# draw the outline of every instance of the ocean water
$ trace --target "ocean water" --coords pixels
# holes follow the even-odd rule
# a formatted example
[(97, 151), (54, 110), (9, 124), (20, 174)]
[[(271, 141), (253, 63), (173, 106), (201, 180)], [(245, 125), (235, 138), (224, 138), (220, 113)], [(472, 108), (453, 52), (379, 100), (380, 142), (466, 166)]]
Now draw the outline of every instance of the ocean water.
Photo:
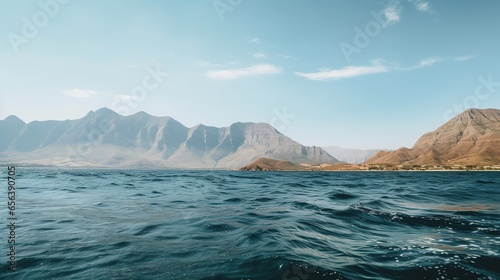
[[(500, 172), (266, 172), (62, 169), (54, 168), (18, 168), (17, 172), (16, 221), (16, 242), (17, 272), (7, 271), (8, 233), (4, 226), (0, 233), (2, 247), (0, 279), (302, 279), (500, 279)], [(0, 218), (7, 225), (6, 167), (2, 177)]]

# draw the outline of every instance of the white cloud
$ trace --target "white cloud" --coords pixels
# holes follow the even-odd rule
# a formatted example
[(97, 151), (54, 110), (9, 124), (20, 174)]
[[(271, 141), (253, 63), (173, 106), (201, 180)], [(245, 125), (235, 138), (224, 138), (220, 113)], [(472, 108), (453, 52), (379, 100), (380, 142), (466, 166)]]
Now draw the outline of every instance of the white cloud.
[(259, 53), (254, 53), (253, 56), (258, 59), (262, 59), (267, 57), (266, 56), (264, 53), (258, 52)]
[(472, 59), (476, 57), (476, 55), (469, 55), (465, 56), (462, 56), (454, 58), (455, 61), (463, 61)]
[(451, 58), (447, 58), (431, 57), (421, 60), (419, 63), (410, 67), (404, 68), (397, 68), (396, 70), (404, 71), (405, 70), (412, 70), (427, 67), (429, 67), (439, 62), (448, 61), (463, 61), (471, 59), (475, 57), (475, 55), (470, 55), (466, 56), (463, 56)]
[(259, 43), (260, 39), (256, 37), (254, 38), (249, 38), (248, 41), (252, 43)]
[(444, 59), (434, 57), (430, 57), (420, 61), (419, 63), (409, 67), (396, 67), (395, 70), (399, 71), (403, 71), (419, 69), (420, 68), (432, 66), (434, 64), (443, 60)]
[(435, 14), (435, 13), (432, 7), (429, 2), (421, 0), (409, 0), (409, 2), (413, 3), (414, 6), (419, 12), (431, 14)]
[(219, 70), (209, 71), (207, 74), (208, 77), (212, 79), (221, 79), (225, 80), (236, 79), (252, 76), (261, 75), (276, 74), (281, 72), (281, 68), (274, 65), (268, 64), (260, 64), (252, 66), (238, 69)]
[(63, 89), (62, 94), (73, 97), (78, 98), (87, 98), (95, 96), (98, 92), (96, 91), (76, 88), (74, 89), (64, 90)]
[(348, 66), (344, 68), (336, 70), (321, 70), (317, 72), (307, 73), (295, 72), (295, 74), (306, 78), (312, 80), (319, 80), (317, 81), (326, 80), (336, 80), (364, 75), (388, 72), (390, 69), (378, 61), (376, 61), (371, 64), (373, 65), (365, 66)]
[(419, 2), (421, 3), (416, 3), (416, 8), (420, 11), (422, 12), (426, 12), (430, 10), (430, 7), (428, 2)]
[(387, 21), (386, 25), (389, 25), (397, 22), (401, 20), (402, 7), (398, 4), (400, 3), (398, 2), (391, 4), (385, 8), (383, 12), (385, 17), (386, 17)]
[(430, 57), (422, 60), (418, 63), (409, 67), (401, 67), (398, 63), (392, 62), (392, 63), (378, 59), (373, 61), (371, 65), (365, 66), (348, 66), (341, 69), (331, 70), (321, 70), (311, 73), (293, 72), (297, 75), (312, 80), (320, 81), (333, 80), (337, 80), (365, 75), (390, 72), (414, 70), (421, 68), (430, 67), (439, 62), (446, 61), (465, 61), (473, 58), (476, 56), (470, 55), (468, 56), (463, 56), (452, 58), (448, 58)]
[(431, 66), (436, 63), (442, 61), (442, 59), (433, 57), (429, 57), (431, 58), (427, 58), (420, 61), (419, 64), (415, 65), (414, 68), (419, 68), (424, 67)]

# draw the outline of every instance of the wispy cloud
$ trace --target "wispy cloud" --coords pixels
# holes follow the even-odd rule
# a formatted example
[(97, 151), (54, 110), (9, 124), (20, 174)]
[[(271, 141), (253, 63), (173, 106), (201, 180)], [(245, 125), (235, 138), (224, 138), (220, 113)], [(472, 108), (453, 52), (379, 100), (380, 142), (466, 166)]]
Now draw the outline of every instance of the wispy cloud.
[(430, 10), (430, 7), (428, 2), (421, 2), (416, 4), (417, 9), (422, 12), (426, 12)]
[(421, 62), (417, 65), (420, 67), (432, 66), (434, 64), (438, 62), (442, 61), (442, 59), (433, 57), (431, 57), (426, 59), (419, 61)]
[(476, 57), (476, 55), (469, 55), (465, 56), (462, 56), (454, 58), (455, 61), (464, 61), (472, 59)]
[(73, 97), (78, 98), (89, 98), (94, 96), (99, 93), (98, 92), (93, 90), (88, 90), (84, 89), (74, 88), (75, 89), (64, 90), (63, 89), (62, 94)]
[(264, 53), (258, 52), (253, 54), (254, 58), (261, 59), (266, 58), (266, 55)]
[(219, 70), (209, 71), (207, 74), (208, 77), (212, 79), (220, 79), (227, 80), (243, 78), (251, 76), (263, 75), (276, 74), (281, 72), (281, 68), (271, 64), (261, 64), (248, 67), (236, 69)]
[(412, 70), (420, 68), (427, 67), (431, 66), (438, 62), (442, 61), (445, 59), (434, 57), (430, 57), (420, 61), (418, 64), (408, 67), (398, 67), (397, 70), (402, 70), (400, 71), (407, 70)]
[(429, 2), (421, 0), (409, 0), (409, 2), (413, 3), (414, 6), (419, 12), (431, 14), (435, 14), (435, 12)]
[(399, 67), (395, 69), (398, 70), (403, 71), (408, 70), (412, 70), (427, 67), (429, 67), (439, 62), (450, 61), (459, 61), (459, 62), (468, 60), (472, 59), (477, 56), (473, 55), (468, 55), (466, 56), (462, 56), (449, 58), (431, 57), (421, 60), (418, 64), (408, 67)]
[(401, 20), (402, 7), (398, 1), (394, 2), (390, 1), (392, 2), (385, 8), (383, 12), (385, 17), (387, 21), (386, 25), (390, 25), (397, 22)]
[(473, 58), (476, 56), (471, 55), (467, 56), (463, 56), (451, 58), (430, 57), (420, 61), (416, 64), (409, 67), (401, 67), (398, 63), (385, 61), (378, 59), (373, 61), (371, 65), (363, 66), (348, 66), (341, 69), (331, 70), (319, 70), (319, 71), (310, 73), (294, 72), (297, 75), (311, 80), (320, 81), (337, 80), (356, 77), (358, 76), (367, 75), (390, 72), (413, 70), (432, 66), (437, 63), (445, 61), (465, 61)]
[(248, 41), (251, 43), (259, 43), (260, 41), (260, 39), (256, 37), (252, 38), (248, 38)]
[(325, 80), (337, 80), (346, 78), (350, 78), (358, 76), (365, 75), (380, 73), (386, 72), (390, 70), (387, 66), (378, 61), (373, 61), (372, 65), (366, 66), (348, 66), (344, 68), (336, 70), (322, 70), (318, 72), (309, 73), (295, 72), (295, 74), (306, 78), (312, 80), (322, 81)]

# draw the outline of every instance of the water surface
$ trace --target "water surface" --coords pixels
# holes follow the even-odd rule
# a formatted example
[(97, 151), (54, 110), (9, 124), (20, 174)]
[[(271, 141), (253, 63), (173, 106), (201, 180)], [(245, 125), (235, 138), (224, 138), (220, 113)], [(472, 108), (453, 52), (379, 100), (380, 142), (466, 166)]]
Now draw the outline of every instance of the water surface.
[[(500, 276), (500, 172), (268, 172), (141, 170), (93, 170), (42, 168), (18, 168), (17, 222), (18, 264), (15, 274), (8, 272), (5, 253), (0, 278), (9, 279), (292, 279), (496, 279)], [(2, 207), (0, 214), (6, 222), (7, 208)], [(6, 201), (6, 191), (4, 187), (0, 194)], [(1, 231), (6, 242), (7, 231)]]

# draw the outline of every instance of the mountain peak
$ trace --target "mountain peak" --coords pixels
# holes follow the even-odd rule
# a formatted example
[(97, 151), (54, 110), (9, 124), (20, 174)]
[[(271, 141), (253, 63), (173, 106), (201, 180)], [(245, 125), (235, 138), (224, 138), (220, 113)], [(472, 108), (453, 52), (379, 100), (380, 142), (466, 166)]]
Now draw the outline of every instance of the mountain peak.
[(119, 115), (119, 114), (112, 110), (106, 107), (104, 107), (99, 109), (94, 112), (95, 114), (106, 115)]
[(134, 114), (132, 116), (148, 117), (151, 117), (151, 115), (143, 111), (139, 111)]
[(489, 119), (498, 119), (500, 116), (500, 110), (496, 109), (490, 109), (492, 108), (484, 109), (471, 108), (466, 110), (457, 116), (458, 118), (462, 118), (464, 117), (470, 119), (484, 119), (482, 118)]
[(105, 107), (104, 107), (94, 111), (92, 110), (88, 112), (84, 118), (112, 118), (118, 117), (122, 116), (110, 109)]
[(494, 109), (478, 109), (472, 108), (463, 112), (435, 130), (425, 134), (417, 140), (412, 149), (401, 148), (393, 152), (378, 153), (365, 163), (371, 164), (386, 163), (384, 164), (431, 165), (479, 165), (500, 164), (500, 121), (500, 110)]
[(16, 124), (26, 124), (26, 123), (16, 116), (14, 115), (8, 115), (10, 116), (6, 117), (3, 121), (7, 123)]
[(260, 129), (264, 129), (272, 131), (277, 133), (280, 135), (284, 135), (281, 133), (273, 126), (271, 124), (259, 122), (260, 123), (248, 122), (237, 122), (232, 124), (231, 124), (230, 128), (245, 128), (245, 129), (250, 127)]

